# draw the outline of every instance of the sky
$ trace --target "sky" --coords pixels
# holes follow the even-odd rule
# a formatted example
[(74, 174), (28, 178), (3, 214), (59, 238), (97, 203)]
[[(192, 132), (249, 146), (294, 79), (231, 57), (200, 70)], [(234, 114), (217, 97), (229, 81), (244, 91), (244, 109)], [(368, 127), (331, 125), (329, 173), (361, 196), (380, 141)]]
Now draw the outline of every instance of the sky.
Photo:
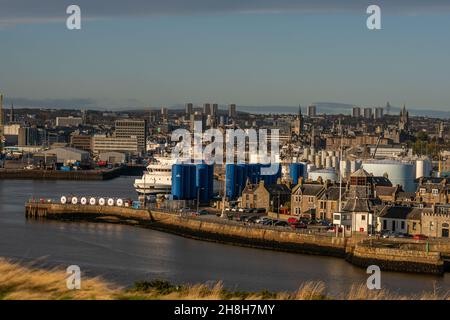
[[(235, 103), (239, 106), (292, 106), (317, 102), (335, 102), (366, 106), (384, 106), (387, 101), (396, 106), (405, 104), (411, 108), (450, 111), (450, 40), (450, 1), (374, 1), (344, 0), (340, 1), (244, 0), (133, 0), (129, 1), (109, 0), (44, 0), (38, 1), (0, 0), (0, 91), (18, 107), (59, 107), (120, 109), (171, 106), (192, 102), (196, 104), (211, 102), (222, 104)], [(382, 15), (382, 30), (371, 31), (366, 28), (366, 8), (371, 4), (379, 4)], [(82, 30), (66, 29), (66, 6), (77, 3), (81, 8)]]

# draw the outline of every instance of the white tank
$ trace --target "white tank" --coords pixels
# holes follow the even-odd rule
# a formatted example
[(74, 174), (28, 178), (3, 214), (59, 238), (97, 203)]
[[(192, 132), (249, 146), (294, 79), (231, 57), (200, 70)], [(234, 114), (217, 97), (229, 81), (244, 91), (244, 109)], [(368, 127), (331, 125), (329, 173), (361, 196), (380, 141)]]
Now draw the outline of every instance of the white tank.
[(319, 168), (322, 166), (321, 157), (320, 155), (316, 155), (315, 157), (315, 161), (314, 162), (316, 167)]
[(336, 156), (332, 156), (331, 158), (332, 166), (334, 169), (338, 169), (339, 167), (339, 160)]
[(100, 206), (104, 206), (106, 204), (106, 200), (103, 198), (99, 198), (99, 201), (98, 202)]
[(303, 157), (304, 159), (308, 159), (308, 157), (310, 154), (310, 149), (308, 148), (304, 148), (303, 153)]
[(325, 167), (328, 168), (332, 168), (332, 158), (329, 156), (328, 155), (325, 159)]
[(350, 174), (350, 169), (351, 171), (350, 165), (350, 161), (348, 160), (344, 160), (340, 161), (340, 175), (341, 173), (342, 177), (347, 178)]
[(96, 205), (96, 198), (92, 197), (89, 199), (89, 204), (92, 205)]
[(116, 205), (119, 206), (123, 206), (123, 200), (121, 199), (117, 199), (116, 201)]
[(79, 204), (78, 203), (78, 198), (76, 197), (72, 197), (71, 202), (73, 205)]
[(86, 205), (88, 202), (86, 197), (82, 197), (80, 201), (80, 202), (82, 205)]
[(62, 196), (60, 200), (61, 204), (66, 204), (67, 202), (67, 197), (66, 196)]
[(401, 185), (406, 192), (414, 192), (416, 189), (415, 179), (416, 173), (415, 163), (395, 161), (396, 160), (366, 160), (362, 162), (362, 166), (367, 172), (372, 174), (375, 176), (385, 176), (391, 181), (393, 185)]
[(115, 202), (113, 198), (109, 198), (107, 202), (108, 206), (114, 206), (114, 204)]
[(332, 182), (337, 182), (338, 180), (337, 174), (335, 170), (331, 169), (322, 169), (320, 170), (309, 171), (308, 174), (308, 178), (313, 181), (316, 181), (321, 177), (323, 181), (329, 180)]
[(416, 161), (416, 178), (429, 177), (432, 170), (432, 165), (430, 160), (425, 158), (424, 159), (420, 159)]

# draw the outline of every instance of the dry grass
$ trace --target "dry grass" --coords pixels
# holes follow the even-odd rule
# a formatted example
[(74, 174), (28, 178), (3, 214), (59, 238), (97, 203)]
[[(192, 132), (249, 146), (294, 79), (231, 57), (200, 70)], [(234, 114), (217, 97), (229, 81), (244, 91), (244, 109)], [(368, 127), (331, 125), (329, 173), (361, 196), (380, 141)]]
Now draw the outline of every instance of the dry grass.
[(10, 299), (31, 300), (40, 299), (44, 300), (67, 299), (113, 299), (116, 292), (106, 283), (96, 278), (83, 279), (82, 286), (82, 290), (68, 290), (66, 286), (66, 279), (68, 275), (64, 271), (58, 270), (49, 270), (51, 271), (37, 269), (22, 266), (0, 259), (0, 299)]
[(437, 288), (431, 292), (426, 292), (416, 296), (408, 296), (391, 293), (385, 290), (368, 290), (365, 285), (353, 285), (346, 294), (339, 296), (332, 296), (327, 294), (325, 284), (321, 282), (305, 282), (296, 292), (270, 292), (266, 290), (259, 292), (243, 292), (226, 290), (221, 282), (210, 285), (202, 284), (175, 286), (166, 281), (160, 280), (137, 282), (132, 289), (119, 288), (98, 278), (90, 278), (82, 277), (81, 290), (69, 290), (66, 286), (67, 275), (64, 270), (55, 269), (50, 271), (38, 269), (31, 266), (22, 266), (0, 258), (0, 299), (27, 300), (39, 299), (44, 300), (72, 299), (81, 300), (120, 299), (124, 300), (139, 299), (151, 299), (218, 300), (222, 299), (251, 300), (271, 299), (282, 300), (323, 300), (328, 299), (351, 300), (404, 300), (411, 299), (434, 300), (450, 299), (450, 292), (443, 293)]

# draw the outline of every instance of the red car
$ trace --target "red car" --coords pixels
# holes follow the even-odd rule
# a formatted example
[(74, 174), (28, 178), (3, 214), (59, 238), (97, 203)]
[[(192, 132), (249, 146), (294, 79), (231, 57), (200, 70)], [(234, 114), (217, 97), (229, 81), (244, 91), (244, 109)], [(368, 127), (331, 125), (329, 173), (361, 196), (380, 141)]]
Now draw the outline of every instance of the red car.
[(416, 234), (418, 235), (414, 235), (413, 238), (415, 240), (427, 240), (428, 238), (427, 236), (420, 234)]
[(298, 223), (294, 223), (290, 224), (292, 229), (305, 229), (307, 228), (307, 224), (306, 224), (302, 222), (296, 222)]
[(294, 224), (299, 222), (299, 220), (297, 218), (291, 217), (286, 221), (290, 224)]

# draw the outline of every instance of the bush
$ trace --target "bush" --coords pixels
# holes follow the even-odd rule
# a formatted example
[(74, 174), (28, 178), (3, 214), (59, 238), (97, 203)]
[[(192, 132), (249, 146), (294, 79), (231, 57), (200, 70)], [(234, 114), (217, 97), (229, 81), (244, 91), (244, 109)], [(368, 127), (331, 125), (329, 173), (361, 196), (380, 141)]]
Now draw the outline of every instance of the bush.
[(180, 287), (172, 285), (169, 281), (166, 280), (156, 279), (155, 280), (147, 281), (141, 281), (135, 282), (133, 290), (147, 293), (153, 291), (163, 295), (169, 294), (180, 289), (178, 288)]

